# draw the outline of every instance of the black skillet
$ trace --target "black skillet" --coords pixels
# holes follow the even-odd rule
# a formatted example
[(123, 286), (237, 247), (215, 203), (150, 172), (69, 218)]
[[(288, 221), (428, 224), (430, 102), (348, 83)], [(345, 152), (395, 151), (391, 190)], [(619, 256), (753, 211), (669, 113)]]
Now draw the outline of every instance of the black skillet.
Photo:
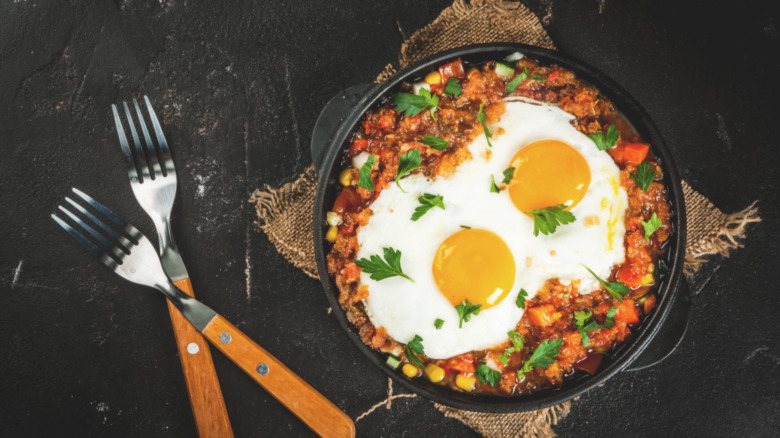
[[(410, 391), (437, 402), (461, 409), (488, 412), (519, 412), (539, 409), (569, 400), (601, 384), (613, 375), (623, 371), (638, 371), (654, 365), (669, 356), (682, 339), (687, 326), (690, 298), (686, 283), (682, 278), (685, 250), (686, 222), (682, 189), (675, 162), (659, 132), (647, 114), (628, 93), (603, 74), (587, 64), (556, 52), (532, 46), (500, 43), (466, 46), (437, 54), (404, 68), (383, 84), (360, 84), (347, 89), (332, 99), (323, 110), (315, 126), (311, 144), (313, 160), (319, 177), (314, 210), (314, 244), (319, 275), (326, 294), (335, 315), (351, 339), (370, 361)], [(592, 376), (584, 374), (565, 382), (561, 388), (547, 390), (519, 398), (466, 394), (419, 379), (409, 380), (398, 371), (390, 369), (385, 363), (386, 357), (363, 344), (356, 330), (348, 321), (338, 302), (338, 291), (327, 270), (326, 257), (330, 245), (324, 240), (325, 216), (340, 188), (337, 178), (343, 153), (357, 124), (366, 112), (379, 106), (387, 96), (398, 89), (402, 81), (415, 82), (440, 65), (459, 58), (472, 65), (492, 60), (499, 60), (517, 51), (546, 65), (556, 64), (575, 72), (578, 77), (597, 87), (616, 107), (661, 158), (664, 172), (663, 182), (667, 188), (674, 215), (672, 220), (674, 231), (666, 261), (671, 270), (658, 289), (659, 300), (655, 309), (642, 323), (633, 340), (620, 346), (604, 358), (598, 371)]]

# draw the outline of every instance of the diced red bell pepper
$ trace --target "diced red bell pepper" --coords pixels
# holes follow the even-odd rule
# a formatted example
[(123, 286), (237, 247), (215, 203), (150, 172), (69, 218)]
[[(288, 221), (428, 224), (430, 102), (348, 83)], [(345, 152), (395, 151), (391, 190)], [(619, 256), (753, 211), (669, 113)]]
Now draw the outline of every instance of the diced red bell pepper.
[(475, 367), (473, 362), (474, 358), (472, 354), (465, 354), (451, 359), (446, 363), (445, 367), (460, 373), (475, 373)]
[(562, 317), (561, 313), (556, 311), (555, 307), (551, 304), (547, 304), (540, 306), (534, 307), (527, 309), (527, 311), (532, 322), (537, 325), (543, 327), (550, 325)]
[(351, 146), (349, 151), (350, 155), (356, 155), (361, 152), (367, 149), (368, 145), (368, 140), (366, 139), (354, 139)]
[(592, 375), (596, 372), (602, 361), (603, 355), (595, 353), (590, 353), (586, 358), (574, 364), (573, 367), (578, 370), (584, 371)]
[(623, 303), (619, 303), (617, 307), (617, 311), (614, 318), (615, 322), (622, 322), (628, 325), (639, 323), (639, 316), (635, 304), (634, 300), (630, 299), (624, 299)]
[(547, 80), (551, 82), (552, 81), (553, 81), (559, 77), (560, 73), (558, 70), (554, 70), (556, 71), (552, 71), (547, 77)]
[(346, 212), (353, 212), (357, 207), (363, 203), (363, 201), (353, 186), (345, 186), (336, 199), (333, 206), (333, 211), (340, 214), (344, 214)]
[(646, 157), (648, 153), (649, 149), (649, 145), (645, 144), (637, 143), (631, 143), (633, 144), (628, 144), (623, 147), (623, 163), (626, 164), (639, 165)]
[(636, 288), (640, 286), (643, 275), (642, 273), (634, 272), (631, 263), (625, 263), (617, 273), (617, 280), (630, 288)]
[(446, 84), (449, 78), (455, 77), (456, 78), (465, 78), (465, 72), (464, 67), (462, 61), (459, 59), (457, 60), (439, 67), (439, 72), (441, 76), (441, 83)]

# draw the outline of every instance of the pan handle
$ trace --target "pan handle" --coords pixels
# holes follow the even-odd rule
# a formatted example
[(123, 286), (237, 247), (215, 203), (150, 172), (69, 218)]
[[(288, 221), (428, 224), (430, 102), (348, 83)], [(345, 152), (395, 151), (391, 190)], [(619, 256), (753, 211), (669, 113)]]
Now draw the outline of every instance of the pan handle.
[(374, 84), (358, 84), (342, 91), (335, 95), (325, 106), (321, 112), (315, 124), (312, 135), (311, 144), (311, 152), (315, 168), (319, 174), (320, 169), (329, 143), (342, 123), (355, 108), (356, 105), (366, 92)]
[(643, 370), (652, 367), (666, 359), (677, 347), (681, 342), (687, 330), (691, 300), (689, 288), (686, 281), (684, 279), (680, 281), (680, 285), (676, 296), (670, 307), (670, 312), (666, 320), (661, 328), (642, 354), (624, 370), (630, 372)]

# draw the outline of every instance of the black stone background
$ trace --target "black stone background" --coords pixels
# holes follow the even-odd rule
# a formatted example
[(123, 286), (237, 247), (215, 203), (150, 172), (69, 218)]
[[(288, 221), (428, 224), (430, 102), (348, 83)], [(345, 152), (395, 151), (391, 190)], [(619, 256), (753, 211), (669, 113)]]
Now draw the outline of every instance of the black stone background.
[[(178, 167), (179, 193), (174, 212), (175, 233), (199, 296), (355, 418), (386, 396), (387, 379), (360, 354), (330, 314), (319, 284), (288, 264), (253, 225), (253, 208), (246, 202), (253, 188), (289, 182), (310, 164), (309, 139), (317, 114), (330, 97), (347, 86), (372, 80), (387, 63), (395, 61), (402, 40), (437, 16), (451, 0), (421, 1), (250, 2), (228, 1), (107, 2), (4, 0), (0, 4), (0, 423), (3, 436), (195, 436), (195, 430), (166, 309), (160, 294), (125, 282), (97, 264), (47, 218), (72, 185), (102, 200), (153, 237), (153, 228), (132, 197), (110, 117), (109, 104), (147, 93), (166, 119), (165, 128)], [(777, 248), (780, 115), (777, 110), (780, 44), (772, 1), (589, 1), (529, 0), (561, 51), (596, 65), (632, 93), (651, 114), (672, 149), (683, 177), (725, 211), (739, 210), (758, 198), (764, 222), (751, 227), (744, 247), (727, 260), (716, 256), (692, 281), (693, 304), (688, 335), (669, 360), (647, 371), (620, 374), (575, 402), (572, 413), (554, 429), (563, 436), (777, 436), (780, 419), (780, 362)], [(215, 361), (236, 436), (298, 436), (309, 431), (222, 355), (215, 352)], [(425, 399), (395, 399), (391, 412), (381, 408), (356, 424), (360, 436), (474, 436), (474, 432), (456, 420), (446, 419)]]

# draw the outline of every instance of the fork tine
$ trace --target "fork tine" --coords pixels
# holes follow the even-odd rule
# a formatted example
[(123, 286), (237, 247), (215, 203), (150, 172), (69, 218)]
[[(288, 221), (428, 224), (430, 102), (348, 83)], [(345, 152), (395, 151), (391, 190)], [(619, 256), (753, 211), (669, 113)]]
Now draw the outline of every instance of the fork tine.
[(50, 216), (57, 224), (67, 232), (80, 244), (92, 254), (103, 262), (110, 269), (115, 270), (118, 265), (116, 261), (101, 250), (91, 242), (82, 234), (67, 223), (54, 214)]
[(121, 228), (137, 242), (143, 235), (139, 230), (108, 208), (85, 193), (74, 187), (72, 191), (90, 205), (112, 221), (116, 225)]
[(68, 197), (65, 197), (65, 200), (78, 210), (81, 214), (85, 216), (94, 223), (98, 225), (104, 232), (114, 239), (118, 241), (126, 248), (130, 248), (133, 244), (133, 243), (110, 227), (106, 225), (106, 224), (80, 205)]
[(132, 152), (129, 146), (116, 105), (112, 104), (111, 106), (114, 118), (117, 134), (119, 138), (121, 149), (126, 162), (128, 173), (131, 181), (138, 181), (138, 175)]
[(136, 151), (136, 157), (138, 160), (143, 180), (150, 179), (150, 174), (146, 159), (146, 155), (142, 147), (141, 143), (134, 125), (132, 116), (126, 102), (122, 102), (124, 110), (134, 143)]
[(160, 124), (157, 116), (152, 106), (148, 96), (144, 95), (144, 98), (149, 116), (152, 123), (155, 134), (160, 150), (163, 167), (166, 171), (166, 176), (169, 174), (175, 173), (175, 169), (170, 150)]
[(133, 102), (142, 132), (145, 140), (147, 151), (147, 157), (151, 165), (154, 178), (163, 177), (155, 147), (152, 141), (140, 108), (135, 98), (134, 97)]
[(129, 250), (124, 248), (120, 248), (101, 234), (88, 224), (64, 207), (60, 205), (58, 208), (63, 212), (74, 222), (80, 227), (91, 235), (106, 248), (109, 248), (109, 251), (102, 251), (104, 255), (108, 256), (108, 252), (110, 252), (113, 257), (121, 261), (127, 252), (129, 255)]

